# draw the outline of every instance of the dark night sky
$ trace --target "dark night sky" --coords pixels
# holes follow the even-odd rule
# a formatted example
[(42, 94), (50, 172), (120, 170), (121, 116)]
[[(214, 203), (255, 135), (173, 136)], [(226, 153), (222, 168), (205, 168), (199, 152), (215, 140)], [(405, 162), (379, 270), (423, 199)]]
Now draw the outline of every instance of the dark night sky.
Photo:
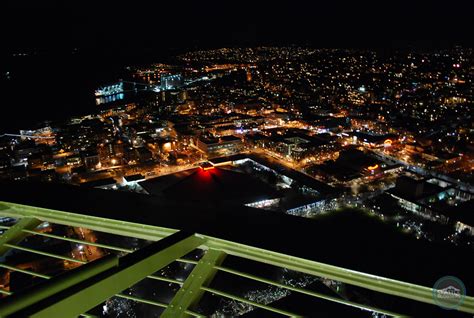
[(37, 1), (31, 4), (21, 0), (11, 0), (1, 4), (1, 29), (4, 47), (87, 47), (100, 50), (107, 48), (162, 48), (175, 47), (184, 48), (232, 45), (245, 45), (302, 43), (322, 47), (403, 47), (408, 45), (435, 47), (457, 44), (472, 46), (473, 42), (471, 32), (474, 28), (472, 14), (474, 7), (471, 1), (400, 0), (396, 1), (261, 1), (257, 0), (203, 1), (150, 1), (106, 2), (89, 3), (82, 1)]
[[(126, 2), (108, 1), (75, 1), (51, 0), (41, 1), (7, 0), (0, 2), (0, 79), (2, 113), (0, 117), (0, 132), (29, 127), (40, 120), (63, 118), (72, 114), (86, 113), (97, 108), (94, 103), (93, 92), (98, 85), (117, 80), (124, 65), (159, 62), (168, 56), (189, 50), (227, 46), (242, 46), (298, 44), (318, 47), (373, 48), (435, 48), (450, 47), (456, 44), (472, 47), (474, 41), (471, 32), (474, 28), (473, 0), (438, 1), (434, 0), (352, 1), (304, 1), (232, 0), (210, 1), (197, 0), (187, 1), (130, 1)], [(25, 57), (12, 56), (19, 52), (35, 53)], [(75, 54), (71, 54), (74, 48), (79, 48)]]

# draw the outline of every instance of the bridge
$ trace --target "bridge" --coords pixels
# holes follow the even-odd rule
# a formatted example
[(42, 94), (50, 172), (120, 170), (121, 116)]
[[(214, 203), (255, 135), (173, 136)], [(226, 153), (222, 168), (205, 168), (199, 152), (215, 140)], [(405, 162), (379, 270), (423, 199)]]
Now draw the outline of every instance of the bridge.
[[(87, 190), (70, 187), (47, 187), (48, 191), (29, 195), (18, 190), (27, 189), (24, 185), (8, 184), (0, 187), (0, 216), (13, 218), (18, 221), (12, 226), (2, 226), (3, 234), (0, 238), (0, 255), (6, 255), (14, 250), (61, 260), (67, 263), (78, 263), (74, 268), (54, 276), (16, 267), (2, 261), (0, 267), (13, 272), (17, 271), (43, 280), (31, 288), (14, 292), (4, 289), (0, 290), (4, 296), (0, 301), (0, 317), (57, 317), (57, 313), (61, 313), (61, 317), (93, 317), (92, 309), (112, 297), (127, 299), (141, 304), (162, 308), (162, 317), (201, 317), (206, 316), (198, 310), (200, 301), (206, 293), (228, 299), (277, 316), (299, 317), (308, 313), (262, 302), (231, 293), (213, 285), (213, 279), (220, 273), (224, 273), (310, 297), (360, 312), (375, 313), (396, 317), (412, 316), (405, 307), (389, 308), (353, 301), (337, 295), (312, 290), (279, 281), (238, 268), (227, 266), (225, 260), (231, 257), (291, 270), (300, 273), (339, 282), (416, 304), (415, 307), (426, 308), (446, 317), (451, 312), (439, 308), (433, 296), (434, 290), (430, 287), (334, 265), (304, 257), (309, 243), (300, 241), (300, 246), (291, 246), (295, 241), (288, 238), (288, 245), (276, 251), (265, 248), (267, 239), (254, 232), (255, 228), (266, 226), (275, 227), (277, 231), (287, 227), (290, 233), (293, 226), (301, 231), (307, 231), (306, 220), (297, 217), (285, 216), (275, 221), (269, 215), (249, 208), (242, 211), (240, 207), (228, 207), (225, 217), (221, 216), (224, 207), (210, 207), (194, 208), (193, 214), (204, 213), (195, 217), (189, 211), (193, 205), (183, 206), (183, 210), (178, 210), (169, 203), (157, 203), (147, 196), (101, 190)], [(137, 249), (101, 243), (86, 239), (57, 235), (41, 231), (39, 226), (45, 223), (81, 228), (149, 241), (148, 245)], [(32, 237), (40, 237), (109, 250), (108, 254), (96, 260), (88, 261), (25, 246), (21, 242)], [(145, 279), (170, 283), (180, 286), (170, 303), (147, 299), (125, 293), (124, 290)], [(155, 274), (174, 262), (192, 264), (193, 268), (189, 275), (181, 280)], [(459, 313), (474, 313), (474, 297), (466, 296), (463, 302), (456, 308)], [(55, 198), (63, 197), (71, 206), (67, 209), (57, 209), (65, 203), (51, 202)], [(198, 249), (203, 253), (199, 259), (193, 259), (185, 256)], [(229, 224), (242, 225), (247, 223), (249, 227), (238, 230), (228, 228)], [(88, 198), (87, 202), (74, 204), (74, 197), (84, 197)], [(125, 206), (114, 208), (113, 200), (120, 200)], [(237, 211), (246, 220), (240, 221), (234, 218)], [(143, 211), (163, 211), (158, 216)], [(174, 209), (172, 215), (164, 213), (166, 209)], [(254, 215), (252, 222), (248, 223), (248, 215)], [(203, 224), (194, 224), (199, 219)]]

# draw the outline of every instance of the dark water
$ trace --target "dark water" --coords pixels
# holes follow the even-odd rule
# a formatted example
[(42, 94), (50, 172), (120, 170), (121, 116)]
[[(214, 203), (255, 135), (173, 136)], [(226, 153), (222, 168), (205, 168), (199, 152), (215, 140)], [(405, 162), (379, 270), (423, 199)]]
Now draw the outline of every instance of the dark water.
[[(3, 71), (1, 84), (3, 93), (1, 100), (2, 108), (0, 122), (1, 131), (8, 131), (29, 128), (37, 122), (45, 120), (60, 120), (70, 116), (88, 113), (96, 109), (94, 91), (98, 85), (117, 80), (123, 68), (119, 63), (101, 63), (100, 60), (96, 60), (85, 57), (71, 55), (67, 56), (32, 56), (11, 58), (6, 67), (7, 71)], [(5, 75), (9, 71), (9, 80)]]
[(42, 52), (34, 51), (27, 56), (14, 56), (10, 53), (5, 53), (1, 56), (0, 65), (0, 85), (1, 89), (0, 102), (0, 132), (12, 132), (27, 128), (32, 128), (36, 123), (46, 120), (62, 120), (74, 115), (86, 114), (97, 110), (94, 91), (98, 86), (112, 83), (127, 76), (126, 66), (148, 64), (154, 62), (164, 61), (174, 53), (169, 50), (144, 52), (143, 51), (124, 54), (118, 49), (108, 52), (95, 52), (91, 49), (85, 52), (64, 51), (60, 52)]

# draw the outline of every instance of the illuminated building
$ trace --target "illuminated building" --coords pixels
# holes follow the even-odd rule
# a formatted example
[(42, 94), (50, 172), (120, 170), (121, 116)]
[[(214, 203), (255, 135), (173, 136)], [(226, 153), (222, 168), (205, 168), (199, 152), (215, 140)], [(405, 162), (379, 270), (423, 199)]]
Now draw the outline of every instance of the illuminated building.
[(183, 82), (183, 77), (179, 74), (162, 74), (161, 77), (160, 84), (161, 90), (171, 90), (179, 88), (183, 85), (184, 81)]
[(197, 147), (204, 152), (209, 156), (219, 156), (232, 154), (237, 152), (241, 150), (243, 146), (242, 140), (240, 138), (232, 136), (225, 136), (218, 138), (201, 138), (197, 139)]
[(118, 94), (123, 92), (124, 91), (122, 82), (119, 82), (121, 83), (105, 86), (96, 90), (95, 92), (95, 96), (97, 97), (108, 96)]
[(56, 135), (52, 128), (50, 126), (46, 126), (41, 128), (33, 130), (20, 130), (20, 136), (22, 140), (24, 140), (31, 139), (35, 141), (35, 144), (40, 144), (55, 145), (56, 143), (55, 137)]
[[(384, 312), (383, 296), (371, 298), (377, 291), (401, 298), (406, 294), (413, 298), (407, 306), (390, 306), (404, 311), (420, 301), (432, 306), (430, 280), (419, 282), (420, 276), (443, 260), (448, 265), (463, 265), (456, 246), (451, 246), (455, 260), (439, 256), (436, 245), (436, 262), (418, 262), (418, 253), (406, 256), (402, 238), (390, 247), (377, 235), (359, 243), (352, 251), (348, 246), (368, 231), (362, 230), (357, 222), (332, 222), (327, 229), (307, 226), (323, 213), (329, 214), (343, 206), (367, 206), (372, 196), (388, 203), (372, 206), (369, 211), (386, 218), (386, 232), (396, 219), (422, 218), (451, 231), (450, 242), (468, 247), (468, 239), (460, 243), (451, 239), (474, 233), (470, 206), (464, 204), (472, 199), (472, 149), (470, 113), (469, 64), (448, 52), (383, 57), (374, 52), (261, 47), (254, 49), (228, 48), (182, 54), (175, 65), (152, 65), (133, 71), (136, 79), (145, 81), (146, 93), (121, 93), (119, 88), (105, 88), (97, 94), (97, 102), (118, 101), (126, 94), (138, 104), (119, 103), (98, 109), (92, 114), (57, 123), (48, 130), (23, 130), (18, 134), (5, 134), (6, 142), (0, 146), (0, 178), (56, 181), (80, 185), (70, 198), (95, 188), (121, 191), (100, 191), (83, 200), (65, 200), (61, 189), (49, 196), (36, 196), (43, 184), (19, 198), (9, 190), (0, 194), (0, 216), (13, 216), (27, 223), (36, 219), (59, 224), (17, 232), (14, 224), (4, 223), (0, 229), (37, 236), (19, 243), (6, 242), (0, 248), (10, 248), (0, 266), (0, 293), (24, 304), (35, 297), (21, 297), (22, 288), (46, 278), (56, 282), (55, 273), (85, 264), (97, 269), (87, 253), (87, 248), (103, 248), (108, 254), (123, 253), (116, 258), (108, 257), (104, 262), (118, 262), (111, 279), (119, 288), (81, 276), (80, 285), (90, 283), (103, 297), (91, 292), (68, 303), (80, 315), (107, 299), (103, 311), (121, 308), (117, 303), (138, 307), (152, 305), (155, 312), (136, 316), (165, 316), (226, 314), (200, 311), (200, 297), (222, 297), (257, 317), (265, 316), (264, 309), (285, 315), (318, 316), (303, 303), (292, 309), (284, 306), (305, 286), (271, 285), (277, 289), (266, 293), (233, 294), (232, 287), (241, 285), (225, 277), (223, 285), (218, 285), (223, 272), (264, 283), (258, 272), (250, 275), (238, 266), (226, 271), (220, 261), (225, 253), (248, 260), (280, 266), (282, 272), (301, 271), (300, 275), (313, 275), (328, 283), (324, 291), (339, 303), (366, 311), (361, 314), (395, 316), (399, 313)], [(200, 245), (203, 262), (154, 249), (153, 272), (135, 268), (147, 251), (139, 244), (109, 250), (109, 235), (130, 235), (133, 242), (138, 238), (163, 244), (177, 230), (188, 231), (191, 235), (176, 239), (177, 246), (193, 249)], [(144, 289), (129, 288), (140, 279), (159, 281), (174, 290), (162, 299)], [(372, 290), (360, 305), (355, 295), (337, 292), (342, 283)], [(25, 256), (25, 246), (52, 254), (58, 248), (57, 261), (44, 264), (43, 256)], [(43, 295), (55, 308), (70, 290), (45, 296), (54, 287)], [(82, 242), (80, 227), (88, 230), (100, 232), (99, 239)], [(381, 279), (371, 274), (406, 279), (429, 287), (416, 286)], [(409, 186), (396, 176), (416, 173), (424, 175)], [(309, 286), (306, 296), (314, 298), (321, 290)], [(188, 269), (172, 277), (159, 275), (173, 273), (175, 267)], [(333, 314), (335, 317), (354, 317), (361, 313)], [(216, 64), (226, 59), (243, 62), (236, 64)], [(43, 248), (40, 234), (51, 235)], [(430, 60), (434, 68), (425, 63), (421, 68), (419, 58)], [(439, 317), (444, 315), (424, 313), (412, 316)], [(206, 281), (195, 280), (200, 275), (186, 275), (192, 272), (204, 275)], [(276, 275), (274, 280), (284, 285), (287, 281)], [(175, 264), (164, 268), (163, 258)], [(218, 271), (214, 285), (206, 285)], [(398, 268), (383, 273), (391, 263)], [(15, 206), (12, 202), (26, 202), (27, 206)], [(9, 309), (1, 302), (0, 314)], [(21, 261), (27, 257), (35, 266)], [(23, 280), (22, 274), (33, 276)], [(52, 239), (62, 241), (56, 246)]]
[(366, 132), (356, 131), (351, 133), (353, 137), (358, 143), (372, 147), (389, 147), (397, 140), (397, 136), (390, 134), (379, 134), (371, 132)]
[(89, 151), (91, 152), (86, 152), (82, 153), (82, 157), (83, 163), (87, 169), (95, 169), (100, 162), (100, 158), (98, 153), (95, 151)]
[(136, 174), (132, 175), (124, 176), (123, 181), (125, 182), (123, 182), (125, 186), (134, 187), (140, 187), (138, 183), (144, 181), (145, 181), (145, 176), (144, 176), (141, 174)]
[(425, 215), (430, 218), (440, 219), (446, 222), (448, 219), (432, 207), (433, 203), (441, 201), (448, 197), (449, 193), (453, 193), (454, 189), (450, 186), (444, 188), (433, 183), (428, 182), (423, 179), (414, 179), (406, 176), (397, 177), (396, 187), (388, 190), (387, 193), (398, 200), (400, 206), (407, 210), (417, 214)]
[(119, 156), (120, 157), (124, 155), (124, 144), (122, 140), (117, 140), (116, 142), (112, 144), (112, 152), (115, 156)]
[(103, 179), (88, 181), (80, 184), (81, 187), (88, 188), (94, 188), (110, 190), (118, 188), (117, 187), (117, 182), (114, 178), (110, 177), (108, 178)]
[(216, 167), (212, 164), (208, 162), (198, 168), (187, 170), (174, 174), (160, 177), (140, 182), (140, 185), (150, 194), (163, 196), (169, 199), (175, 198), (180, 201), (203, 202), (226, 202), (236, 204), (255, 204), (264, 200), (273, 200), (273, 202), (278, 202), (279, 194), (266, 184), (246, 174), (234, 170), (230, 167), (222, 166)]
[(188, 92), (185, 90), (183, 90), (179, 92), (178, 99), (183, 102), (187, 100), (188, 98)]

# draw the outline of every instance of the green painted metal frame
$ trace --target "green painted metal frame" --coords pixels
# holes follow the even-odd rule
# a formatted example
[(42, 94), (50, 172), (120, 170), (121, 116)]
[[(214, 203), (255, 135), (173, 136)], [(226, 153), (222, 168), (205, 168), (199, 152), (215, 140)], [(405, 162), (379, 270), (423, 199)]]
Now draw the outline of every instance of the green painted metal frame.
[(43, 222), (33, 217), (25, 217), (20, 220), (14, 225), (8, 229), (0, 237), (0, 255), (4, 255), (10, 248), (9, 244), (17, 244), (23, 240), (29, 234), (22, 231), (25, 229), (33, 229)]
[(82, 264), (86, 264), (87, 262), (80, 260), (75, 259), (67, 256), (54, 254), (48, 252), (40, 251), (22, 246), (5, 243), (4, 245), (10, 248), (24, 251), (37, 254), (40, 255), (49, 257), (59, 259), (66, 261)]
[(5, 317), (13, 314), (18, 315), (18, 312), (50, 297), (84, 280), (92, 277), (106, 270), (118, 265), (118, 258), (112, 254), (84, 266), (82, 266), (58, 276), (53, 279), (50, 277), (46, 283), (15, 294), (0, 301), (0, 317)]
[(16, 267), (5, 264), (0, 264), (0, 268), (3, 268), (8, 269), (12, 271), (15, 271), (23, 273), (29, 275), (43, 278), (44, 279), (50, 279), (51, 277), (51, 276), (23, 269), (16, 268)]
[[(227, 254), (273, 265), (315, 276), (322, 277), (379, 292), (434, 305), (436, 304), (433, 298), (433, 289), (431, 288), (374, 275), (305, 259), (283, 254), (220, 239), (212, 238), (207, 241), (208, 247), (223, 250)], [(466, 296), (463, 303), (456, 309), (468, 313), (474, 313), (474, 297), (470, 296)]]
[(174, 279), (169, 278), (162, 276), (151, 275), (146, 278), (157, 280), (160, 281), (162, 281), (175, 284), (182, 286), (184, 282), (185, 281), (181, 281)]
[(141, 239), (155, 241), (158, 239), (168, 236), (178, 231), (177, 229), (172, 229), (153, 226), (144, 224), (140, 224), (112, 219), (108, 219), (80, 214), (50, 209), (0, 201), (0, 215), (16, 218), (22, 218), (33, 217), (39, 220), (69, 226), (80, 227), (84, 227), (92, 230), (105, 232), (118, 235), (124, 235)]
[[(100, 243), (92, 242), (84, 240), (78, 239), (73, 238), (65, 236), (61, 236), (34, 230), (22, 229), (28, 236), (29, 234), (34, 235), (42, 236), (59, 240), (66, 241), (79, 244), (93, 246), (97, 247), (116, 251), (126, 253), (130, 253), (134, 251), (133, 249), (124, 248)], [(10, 227), (6, 226), (0, 226), (0, 229), (10, 229)]]
[(205, 254), (199, 261), (172, 300), (161, 316), (164, 318), (187, 317), (186, 310), (196, 305), (199, 301), (204, 293), (203, 287), (207, 287), (211, 282), (217, 271), (216, 266), (221, 264), (226, 256), (224, 252), (218, 250), (210, 249)]
[[(124, 298), (145, 304), (152, 305), (164, 308), (168, 306), (167, 304), (149, 300), (144, 299), (134, 296), (122, 294), (116, 294), (113, 296)], [(0, 264), (0, 267), (8, 269), (13, 271), (17, 271), (32, 276), (37, 276), (45, 279), (49, 279), (53, 278), (52, 276), (41, 274), (27, 270), (19, 269), (15, 267), (4, 264)], [(150, 275), (145, 278), (147, 278), (181, 285), (185, 282), (161, 276)], [(198, 317), (205, 317), (190, 310), (186, 310), (185, 313), (191, 316)], [(7, 295), (11, 295), (14, 293), (0, 289), (0, 293)], [(81, 314), (81, 316), (88, 317), (94, 317), (96, 316), (85, 314)]]
[(42, 236), (46, 237), (70, 242), (79, 244), (92, 246), (116, 251), (126, 253), (130, 253), (134, 251), (133, 249), (130, 249), (113, 246), (110, 245), (93, 242), (68, 237), (64, 236), (60, 236), (52, 234), (41, 232), (40, 231), (28, 230), (24, 229), (23, 232), (30, 234)]
[[(203, 241), (201, 247), (223, 251), (227, 254), (273, 265), (308, 274), (331, 279), (356, 286), (383, 293), (435, 305), (432, 295), (433, 290), (431, 288), (351, 270), (270, 251), (212, 237), (202, 236)], [(99, 231), (150, 240), (156, 240), (176, 232), (176, 230), (147, 225), (75, 214), (73, 213), (46, 209), (5, 202), (0, 202), (0, 214), (16, 218), (33, 217), (45, 221), (66, 225), (84, 227)], [(466, 296), (463, 303), (457, 310), (474, 314), (474, 297)], [(217, 291), (207, 287), (201, 287), (205, 291), (219, 293), (224, 297), (232, 298), (238, 301), (245, 301), (238, 297)], [(190, 260), (174, 259), (179, 261), (194, 262)], [(364, 307), (369, 311), (375, 308)], [(374, 309), (378, 312), (384, 312), (383, 310)], [(313, 296), (318, 297), (315, 293)]]
[[(133, 296), (121, 294), (117, 294), (116, 297), (119, 297), (131, 300), (140, 303), (146, 304), (163, 308), (167, 308), (168, 304), (167, 304), (160, 302), (148, 300), (140, 298)], [(185, 313), (190, 316), (197, 317), (205, 317), (205, 316), (190, 310), (186, 310)]]
[[(38, 289), (31, 289), (44, 298), (35, 298), (33, 304), (24, 304), (32, 297), (16, 294), (5, 299), (6, 304), (0, 304), (0, 316), (5, 316), (13, 313), (23, 315), (31, 317), (44, 317), (49, 318), (60, 312), (63, 317), (76, 317), (155, 272), (201, 245), (205, 239), (197, 235), (179, 232), (145, 247), (136, 252), (120, 258), (114, 255), (110, 255), (104, 258), (113, 260), (110, 266), (90, 277), (81, 276), (76, 273), (89, 269), (95, 261), (52, 279)], [(70, 282), (72, 278), (78, 278), (82, 279), (64, 287), (64, 284)], [(55, 286), (54, 283), (66, 288), (52, 290), (51, 285)], [(49, 296), (54, 298), (53, 304)], [(28, 305), (35, 306), (28, 309)]]
[(117, 297), (132, 300), (137, 302), (151, 305), (163, 308), (167, 308), (168, 305), (165, 303), (160, 302), (156, 301), (148, 300), (144, 299), (129, 295), (126, 295), (122, 293), (118, 294), (116, 294), (115, 297)]
[(268, 305), (263, 304), (252, 301), (245, 298), (234, 295), (215, 289), (207, 287), (202, 287), (202, 290), (220, 296), (234, 300), (240, 302), (256, 307), (264, 309), (271, 312), (290, 317), (302, 317), (302, 316), (295, 313), (280, 309), (272, 307)]
[(383, 314), (395, 317), (406, 317), (400, 314), (391, 311), (387, 311), (379, 308), (363, 305), (340, 298), (335, 297), (309, 290), (284, 284), (268, 279), (263, 278), (258, 276), (228, 268), (221, 266), (215, 266), (220, 271), (226, 272), (234, 275), (246, 278), (257, 281), (280, 288), (300, 293), (334, 302), (353, 307), (364, 310), (373, 311)]

